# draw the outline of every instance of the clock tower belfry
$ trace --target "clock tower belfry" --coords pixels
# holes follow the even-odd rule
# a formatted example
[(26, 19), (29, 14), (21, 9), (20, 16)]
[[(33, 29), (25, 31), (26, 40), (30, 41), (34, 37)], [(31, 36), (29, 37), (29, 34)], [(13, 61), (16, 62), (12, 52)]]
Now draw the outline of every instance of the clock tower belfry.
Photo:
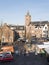
[(25, 26), (29, 26), (31, 21), (31, 16), (28, 11), (27, 14), (25, 16)]

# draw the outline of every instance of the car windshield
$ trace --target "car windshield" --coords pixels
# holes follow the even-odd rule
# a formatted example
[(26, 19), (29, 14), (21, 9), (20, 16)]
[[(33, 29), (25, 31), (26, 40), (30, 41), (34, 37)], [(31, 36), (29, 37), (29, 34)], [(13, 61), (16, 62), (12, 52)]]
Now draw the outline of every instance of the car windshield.
[(9, 53), (3, 53), (6, 54), (11, 54)]
[(11, 54), (11, 52), (4, 52), (6, 53), (2, 53), (5, 54)]

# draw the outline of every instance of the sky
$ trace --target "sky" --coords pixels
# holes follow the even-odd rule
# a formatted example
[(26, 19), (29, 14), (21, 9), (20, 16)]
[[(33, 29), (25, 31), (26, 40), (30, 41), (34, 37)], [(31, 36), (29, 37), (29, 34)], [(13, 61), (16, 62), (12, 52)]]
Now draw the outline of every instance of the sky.
[(25, 16), (29, 10), (31, 16), (31, 20), (34, 21), (39, 21), (48, 20), (49, 22), (49, 0), (0, 0), (0, 23), (3, 22), (4, 23), (18, 25), (24, 25), (25, 23)]

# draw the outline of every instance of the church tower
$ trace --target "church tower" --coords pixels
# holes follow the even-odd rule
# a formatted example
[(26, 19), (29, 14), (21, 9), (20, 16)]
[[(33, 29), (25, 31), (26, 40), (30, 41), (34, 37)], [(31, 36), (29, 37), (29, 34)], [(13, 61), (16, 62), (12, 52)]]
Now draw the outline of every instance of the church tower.
[(31, 16), (28, 11), (27, 14), (25, 16), (25, 35), (28, 40), (29, 38), (30, 32), (30, 28)]
[(27, 14), (25, 16), (25, 26), (29, 26), (29, 25), (31, 21), (31, 16), (28, 11)]

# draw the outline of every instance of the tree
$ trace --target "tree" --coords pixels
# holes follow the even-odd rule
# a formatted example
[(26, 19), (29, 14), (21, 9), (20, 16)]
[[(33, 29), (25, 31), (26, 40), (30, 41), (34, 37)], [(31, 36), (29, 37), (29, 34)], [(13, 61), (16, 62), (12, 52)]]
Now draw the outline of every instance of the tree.
[(3, 28), (3, 22), (1, 20), (0, 27), (0, 37), (1, 47), (2, 45), (2, 39), (3, 31), (2, 26)]

